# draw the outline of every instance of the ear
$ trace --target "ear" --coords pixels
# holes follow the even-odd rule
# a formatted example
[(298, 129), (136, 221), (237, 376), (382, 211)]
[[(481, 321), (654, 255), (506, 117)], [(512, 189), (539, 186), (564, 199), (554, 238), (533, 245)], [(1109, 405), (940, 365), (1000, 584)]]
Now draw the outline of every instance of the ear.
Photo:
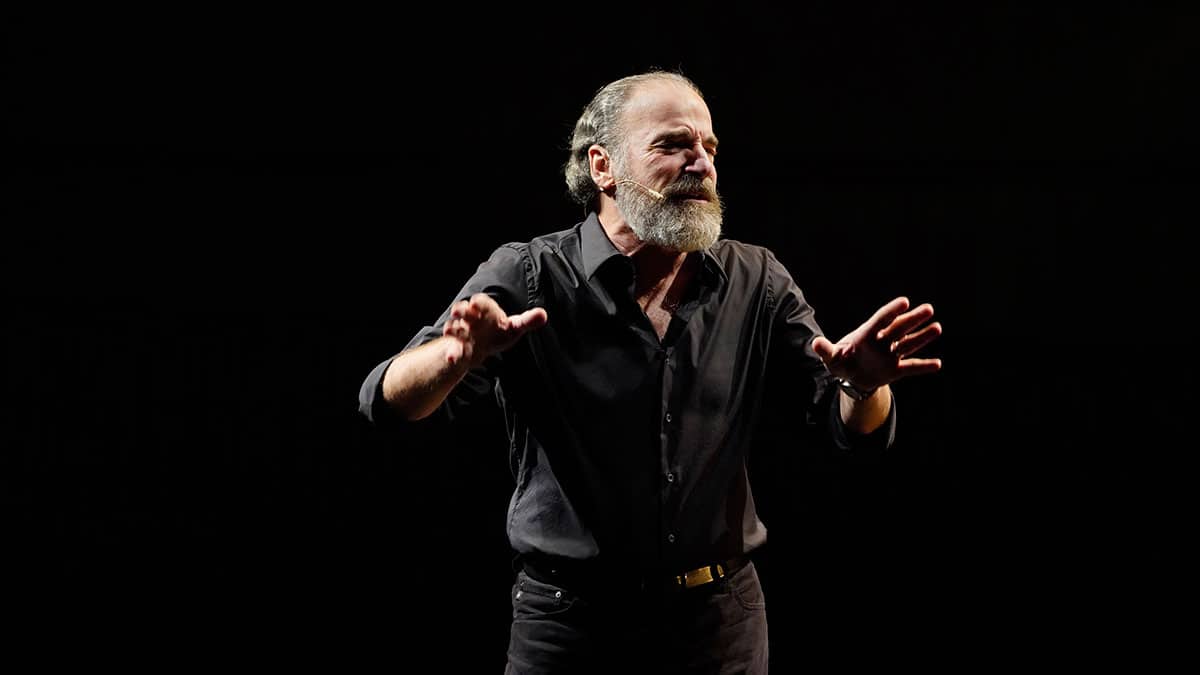
[(615, 178), (612, 174), (610, 157), (607, 150), (602, 145), (594, 144), (588, 148), (588, 159), (591, 176), (597, 187), (602, 192), (606, 192), (615, 185)]

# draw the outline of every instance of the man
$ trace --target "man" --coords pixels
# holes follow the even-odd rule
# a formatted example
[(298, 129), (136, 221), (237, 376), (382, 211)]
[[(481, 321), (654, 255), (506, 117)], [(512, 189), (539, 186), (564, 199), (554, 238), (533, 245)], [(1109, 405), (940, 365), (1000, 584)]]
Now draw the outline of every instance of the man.
[(890, 444), (896, 423), (890, 383), (905, 376), (937, 371), (941, 361), (912, 356), (942, 332), (931, 307), (896, 298), (837, 343), (824, 338), (800, 290), (770, 250), (719, 238), (722, 219), (715, 164), (718, 143), (707, 106), (695, 84), (678, 74), (656, 71), (620, 79), (602, 88), (577, 120), (565, 173), (571, 195), (591, 210), (574, 228), (495, 249), (436, 323), (420, 332), (402, 353), (376, 367), (363, 384), (360, 409), (373, 420), (426, 418), (440, 409), (449, 415), (493, 392), (507, 418), (515, 488), (509, 507), (508, 536), (523, 565), (515, 581), (507, 672), (765, 672), (768, 652), (764, 598), (749, 554), (765, 541), (766, 531), (756, 514), (746, 468), (757, 413), (770, 377), (782, 380), (802, 426), (821, 428), (829, 442), (847, 451), (881, 449)]

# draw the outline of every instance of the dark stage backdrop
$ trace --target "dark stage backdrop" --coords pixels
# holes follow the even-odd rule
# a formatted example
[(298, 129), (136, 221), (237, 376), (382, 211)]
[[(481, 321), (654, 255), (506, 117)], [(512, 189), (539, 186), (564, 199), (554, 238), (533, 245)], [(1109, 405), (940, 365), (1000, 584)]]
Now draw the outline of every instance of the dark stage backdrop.
[(500, 672), (507, 637), (510, 569), (503, 524), (511, 483), (499, 417), (486, 411), (452, 430), (424, 424), (384, 439), (356, 415), (360, 380), (437, 314), (492, 248), (576, 223), (559, 171), (569, 130), (583, 105), (604, 82), (651, 67), (683, 70), (705, 90), (722, 143), (719, 183), (728, 205), (727, 236), (771, 247), (798, 279), (827, 334), (841, 336), (896, 294), (934, 303), (946, 334), (930, 351), (946, 361), (940, 375), (898, 382), (900, 436), (891, 458), (877, 466), (838, 465), (792, 449), (785, 403), (770, 406), (753, 470), (770, 542), (757, 558), (768, 596), (773, 665), (782, 673), (824, 661), (959, 665), (1021, 663), (1048, 648), (1055, 658), (1153, 656), (1179, 634), (1159, 621), (1159, 604), (1181, 591), (1173, 575), (1186, 529), (1184, 477), (1194, 418), (1185, 409), (1195, 382), (1194, 257), (1179, 238), (1196, 220), (1195, 10), (1018, 9), (994, 2), (942, 11), (820, 4), (800, 8), (582, 11), (574, 24), (513, 7), (476, 12), (182, 10), (20, 13), (7, 22), (4, 273), (2, 493), (7, 587), (35, 598), (30, 631), (69, 644), (86, 637), (107, 658), (142, 658), (146, 646), (167, 646), (166, 663), (225, 662), (247, 647), (257, 662), (377, 659), (407, 673), (414, 655), (429, 655), (437, 671)]

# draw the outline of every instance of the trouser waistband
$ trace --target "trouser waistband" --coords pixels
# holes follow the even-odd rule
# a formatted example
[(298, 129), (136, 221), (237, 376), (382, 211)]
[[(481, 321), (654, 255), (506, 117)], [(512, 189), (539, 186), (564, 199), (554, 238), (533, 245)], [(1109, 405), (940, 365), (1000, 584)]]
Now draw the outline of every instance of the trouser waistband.
[(561, 585), (573, 590), (584, 591), (635, 587), (644, 590), (685, 590), (706, 586), (730, 576), (750, 562), (748, 556), (742, 555), (676, 573), (650, 573), (612, 566), (603, 566), (587, 561), (536, 555), (522, 555), (520, 559), (524, 570), (532, 577), (545, 583)]

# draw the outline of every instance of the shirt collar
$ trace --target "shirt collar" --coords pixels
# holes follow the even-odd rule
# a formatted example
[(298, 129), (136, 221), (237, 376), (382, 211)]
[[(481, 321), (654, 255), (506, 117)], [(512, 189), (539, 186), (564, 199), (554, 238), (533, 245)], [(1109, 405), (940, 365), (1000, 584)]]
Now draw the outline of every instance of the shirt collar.
[(599, 220), (597, 213), (592, 211), (581, 226), (580, 239), (583, 270), (589, 280), (593, 277), (597, 270), (609, 260), (615, 257), (623, 257), (622, 253), (618, 250), (608, 237)]
[[(609, 239), (597, 215), (593, 210), (582, 225), (580, 235), (583, 270), (589, 280), (593, 277), (597, 270), (614, 257), (620, 258), (624, 256)], [(719, 279), (728, 280), (727, 274), (710, 247), (702, 252), (705, 272), (716, 276), (709, 280), (716, 282)]]

